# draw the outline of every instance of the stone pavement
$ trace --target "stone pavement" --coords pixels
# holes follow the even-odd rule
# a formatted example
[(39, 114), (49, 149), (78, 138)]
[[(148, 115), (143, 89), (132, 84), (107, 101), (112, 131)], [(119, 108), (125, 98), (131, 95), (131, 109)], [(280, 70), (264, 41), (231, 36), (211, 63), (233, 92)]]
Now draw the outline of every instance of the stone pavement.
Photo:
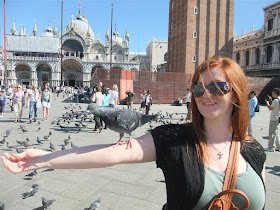
[[(100, 210), (110, 209), (113, 210), (161, 210), (162, 206), (166, 201), (166, 194), (163, 173), (158, 169), (153, 161), (152, 163), (121, 165), (105, 168), (82, 170), (57, 170), (51, 171), (43, 169), (39, 170), (36, 179), (30, 181), (24, 176), (28, 173), (16, 174), (9, 173), (0, 162), (0, 201), (6, 203), (6, 210), (28, 210), (33, 209), (37, 210), (42, 209), (41, 198), (43, 196), (48, 199), (56, 199), (51, 208), (53, 210), (75, 210), (88, 208), (92, 202), (102, 197)], [(39, 110), (39, 116), (40, 126), (36, 123), (28, 124), (28, 109), (24, 108), (23, 119), (24, 123), (14, 123), (14, 118), (7, 105), (5, 109), (4, 119), (0, 119), (0, 136), (3, 136), (6, 130), (13, 128), (10, 135), (7, 139), (10, 144), (14, 146), (18, 146), (15, 140), (24, 140), (29, 136), (32, 144), (36, 144), (36, 137), (42, 138), (51, 130), (53, 134), (52, 142), (58, 151), (63, 141), (70, 134), (63, 131), (56, 125), (49, 124), (55, 119), (67, 111), (63, 107), (69, 105), (69, 101), (58, 97), (54, 96), (54, 102), (51, 111), (51, 118), (47, 121), (41, 121), (42, 117), (42, 109)], [(280, 152), (267, 153), (266, 172), (266, 182), (267, 196), (266, 209), (278, 209), (278, 202), (280, 198)], [(100, 134), (93, 131), (93, 124), (87, 124), (90, 126), (84, 129), (79, 133), (70, 133), (72, 142), (78, 146), (83, 146), (93, 144), (108, 144), (115, 143), (119, 137), (118, 133), (108, 130), (103, 130)], [(264, 147), (267, 147), (268, 137), (269, 112), (266, 107), (261, 107), (261, 112), (256, 115), (254, 122), (254, 129), (256, 137)], [(172, 118), (172, 122), (177, 123), (182, 116), (185, 117), (186, 110), (186, 106), (174, 106), (154, 104), (151, 108), (151, 112), (161, 111), (180, 114)], [(30, 186), (35, 183), (40, 185), (39, 193), (35, 196), (25, 199), (21, 199), (21, 194), (29, 190)], [(150, 127), (148, 123), (135, 131), (135, 137), (145, 134)], [(24, 124), (30, 132), (23, 134), (19, 128), (19, 124)], [(0, 155), (8, 151), (6, 145), (0, 145)], [(49, 143), (48, 141), (41, 146), (35, 145), (36, 148), (44, 149), (48, 149)], [(88, 104), (79, 104), (84, 111)], [(68, 127), (75, 126), (72, 122)], [(140, 108), (138, 104), (133, 107)], [(158, 124), (154, 123), (152, 125), (156, 126)], [(124, 138), (128, 139), (127, 134)], [(118, 106), (121, 108), (126, 106)]]

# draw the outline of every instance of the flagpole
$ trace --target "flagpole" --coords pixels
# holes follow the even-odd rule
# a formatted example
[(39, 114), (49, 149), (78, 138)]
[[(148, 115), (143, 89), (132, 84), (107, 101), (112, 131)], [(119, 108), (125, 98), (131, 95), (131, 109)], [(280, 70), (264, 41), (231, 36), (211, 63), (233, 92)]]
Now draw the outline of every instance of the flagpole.
[(5, 4), (5, 0), (4, 1), (4, 83), (7, 87), (7, 62), (6, 47), (6, 15)]
[(60, 84), (61, 87), (63, 85), (63, 81), (62, 66), (63, 66), (62, 59), (63, 58), (62, 51), (62, 42), (63, 28), (63, 0), (61, 0), (61, 40), (60, 38), (61, 44), (61, 76), (60, 81), (61, 79)]
[(110, 55), (110, 70), (112, 66), (112, 31), (113, 17), (113, 3), (111, 3), (111, 40)]

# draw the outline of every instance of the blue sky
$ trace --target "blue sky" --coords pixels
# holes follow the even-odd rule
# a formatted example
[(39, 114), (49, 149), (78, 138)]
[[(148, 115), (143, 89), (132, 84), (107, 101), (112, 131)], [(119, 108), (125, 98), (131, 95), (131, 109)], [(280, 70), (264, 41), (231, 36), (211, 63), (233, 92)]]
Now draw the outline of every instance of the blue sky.
[[(103, 42), (107, 26), (110, 30), (111, 6), (112, 1), (114, 4), (114, 17), (113, 24), (116, 24), (120, 35), (122, 37), (128, 27), (130, 35), (130, 51), (138, 51), (145, 52), (146, 44), (154, 37), (159, 40), (168, 40), (168, 24), (169, 0), (81, 0), (81, 14), (85, 9), (85, 15), (94, 33), (98, 32), (101, 39)], [(43, 29), (47, 27), (49, 21), (52, 28), (55, 20), (59, 31), (60, 29), (60, 22), (61, 0), (6, 0), (6, 15), (7, 33), (10, 33), (13, 20), (15, 21), (17, 31), (20, 32), (20, 23), (31, 35), (33, 28), (35, 18), (39, 34), (43, 34)], [(253, 23), (256, 29), (262, 28), (264, 17), (262, 8), (277, 1), (275, 0), (235, 0), (234, 29), (237, 35), (241, 35), (243, 27), (246, 33), (252, 30)], [(66, 26), (71, 19), (72, 12), (75, 18), (78, 13), (78, 0), (64, 0), (64, 6), (63, 25)], [(0, 32), (1, 36), (0, 41), (2, 47), (3, 44), (3, 36), (4, 32), (3, 25), (3, 4), (4, 0), (0, 0)]]

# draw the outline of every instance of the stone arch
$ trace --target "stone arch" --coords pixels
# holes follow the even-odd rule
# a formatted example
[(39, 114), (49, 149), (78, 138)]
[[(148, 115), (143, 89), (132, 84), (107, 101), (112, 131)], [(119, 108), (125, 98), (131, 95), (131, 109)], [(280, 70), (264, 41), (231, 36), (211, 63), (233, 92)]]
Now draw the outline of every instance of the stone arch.
[(135, 67), (134, 67), (130, 70), (134, 71), (138, 71), (139, 70)]
[[(70, 83), (72, 84), (73, 82), (78, 86), (82, 86), (83, 82), (83, 67), (80, 62), (79, 62), (75, 60), (70, 59), (65, 61), (64, 60), (62, 67), (62, 77), (66, 85), (67, 85)], [(76, 76), (75, 81), (70, 81), (68, 75), (72, 75), (71, 74)], [(73, 80), (73, 78), (70, 78), (70, 80)]]
[(72, 56), (77, 57), (81, 59), (84, 57), (84, 49), (83, 44), (81, 44), (78, 40), (72, 39), (68, 39), (64, 41), (62, 45), (62, 49), (64, 54), (64, 56)]
[(64, 83), (65, 85), (74, 87), (75, 86), (80, 86), (79, 81), (79, 76), (77, 72), (67, 72), (64, 77), (65, 79), (64, 78)]
[(31, 66), (25, 63), (19, 63), (21, 64), (17, 64), (15, 68), (16, 77), (17, 79), (17, 83), (23, 85), (30, 85), (31, 75), (31, 68), (32, 70)]
[(50, 82), (50, 81), (52, 77), (52, 68), (49, 64), (45, 63), (39, 63), (36, 68), (38, 81), (38, 86), (39, 86), (43, 87), (45, 83)]
[(104, 54), (105, 52), (105, 47), (101, 44), (94, 44), (90, 49), (90, 53), (99, 54)]
[(122, 70), (123, 68), (119, 66), (113, 66), (112, 69)]

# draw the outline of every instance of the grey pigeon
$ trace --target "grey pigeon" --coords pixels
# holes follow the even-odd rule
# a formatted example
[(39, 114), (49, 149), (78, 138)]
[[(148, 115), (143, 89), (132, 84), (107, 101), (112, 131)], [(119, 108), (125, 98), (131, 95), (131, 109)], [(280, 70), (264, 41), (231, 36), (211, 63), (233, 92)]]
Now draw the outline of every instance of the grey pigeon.
[(5, 210), (5, 204), (0, 201), (0, 210)]
[(130, 136), (129, 140), (126, 142), (127, 146), (127, 148), (132, 146), (131, 144), (132, 132), (138, 128), (146, 123), (156, 119), (158, 115), (142, 115), (141, 113), (128, 109), (116, 109), (109, 107), (101, 107), (94, 103), (90, 104), (89, 104), (87, 108), (88, 110), (87, 112), (97, 116), (102, 120), (104, 121), (108, 128), (119, 133), (120, 134), (120, 138), (116, 144), (117, 145), (118, 145), (122, 144), (121, 140), (124, 135), (124, 133), (128, 133)]
[(0, 144), (4, 144), (6, 141), (6, 137), (3, 137), (3, 140), (0, 141)]
[(56, 149), (55, 148), (54, 146), (50, 141), (50, 146), (49, 146), (52, 151)]
[(38, 172), (36, 171), (38, 170), (34, 170), (34, 171), (24, 176), (31, 177), (34, 179), (35, 179)]
[(71, 147), (74, 148), (78, 146), (74, 145), (71, 141)]
[(101, 197), (97, 199), (99, 200), (97, 200), (91, 204), (89, 208), (87, 209), (90, 210), (98, 210), (99, 206), (100, 207), (101, 198)]
[(61, 145), (61, 150), (66, 150), (65, 145)]
[(10, 142), (6, 142), (8, 150), (9, 149), (13, 149), (15, 147), (13, 146), (12, 146), (8, 143)]
[(16, 140), (16, 142), (22, 146), (24, 146), (26, 142), (27, 141), (22, 141)]
[(42, 144), (43, 143), (39, 138), (38, 136), (36, 139), (36, 140), (38, 144)]
[(24, 150), (17, 148), (16, 149), (17, 153), (21, 153), (25, 151)]
[(22, 132), (25, 133), (29, 131), (24, 127), (21, 127)]
[(54, 201), (57, 201), (55, 200), (49, 200), (43, 197), (41, 198), (43, 207), (44, 210), (51, 206), (52, 205)]
[(34, 195), (37, 193), (38, 193), (38, 192), (40, 188), (38, 184), (34, 184), (30, 187), (32, 188), (27, 192), (22, 194), (22, 199), (25, 199)]

